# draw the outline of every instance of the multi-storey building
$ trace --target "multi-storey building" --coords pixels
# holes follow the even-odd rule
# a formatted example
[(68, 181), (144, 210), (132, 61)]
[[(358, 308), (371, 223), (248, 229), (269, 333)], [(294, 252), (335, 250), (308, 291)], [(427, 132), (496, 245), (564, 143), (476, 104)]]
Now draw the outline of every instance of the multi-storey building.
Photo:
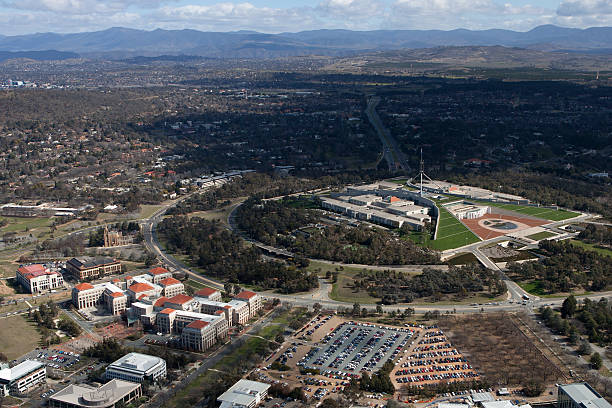
[(578, 383), (562, 385), (558, 385), (558, 397), (557, 408), (612, 408), (612, 405), (598, 393), (587, 383), (583, 382), (584, 383)]
[(5, 367), (7, 368), (0, 369), (0, 395), (4, 396), (11, 395), (19, 395), (24, 393), (28, 390), (37, 385), (46, 381), (46, 369), (45, 365), (37, 361), (30, 360), (26, 360), (12, 368)]
[(16, 273), (16, 280), (20, 285), (33, 294), (56, 289), (64, 286), (63, 276), (59, 272), (51, 270), (40, 264), (33, 265), (21, 266)]
[(181, 344), (184, 349), (196, 351), (205, 351), (214, 345), (218, 341), (215, 332), (208, 321), (196, 320), (184, 327), (181, 333)]
[(260, 296), (254, 292), (245, 290), (235, 296), (234, 299), (241, 300), (247, 302), (249, 307), (249, 318), (255, 316), (258, 311), (263, 307), (262, 301)]
[(117, 379), (134, 382), (141, 383), (146, 380), (153, 382), (166, 377), (166, 361), (158, 357), (132, 352), (122, 357), (108, 366), (105, 372), (106, 379)]
[(162, 267), (155, 267), (148, 271), (147, 274), (152, 277), (152, 282), (156, 284), (159, 284), (163, 279), (170, 278), (172, 277), (172, 273), (166, 269)]
[(172, 297), (176, 295), (182, 294), (185, 292), (183, 283), (176, 279), (171, 277), (167, 277), (159, 281), (159, 285), (163, 288), (163, 296), (168, 297)]
[(121, 263), (115, 259), (106, 257), (101, 258), (83, 257), (70, 259), (66, 264), (66, 271), (76, 280), (81, 280), (98, 279), (109, 275), (121, 273)]
[(220, 408), (254, 408), (262, 402), (264, 401), (270, 387), (270, 384), (263, 383), (249, 380), (241, 379), (220, 396), (216, 399), (221, 403)]
[(48, 405), (51, 408), (115, 408), (119, 406), (128, 406), (142, 396), (142, 384), (115, 379), (97, 388), (89, 386), (71, 384), (50, 397)]
[(222, 298), (221, 291), (206, 287), (197, 291), (194, 295), (197, 297), (213, 301), (222, 302)]

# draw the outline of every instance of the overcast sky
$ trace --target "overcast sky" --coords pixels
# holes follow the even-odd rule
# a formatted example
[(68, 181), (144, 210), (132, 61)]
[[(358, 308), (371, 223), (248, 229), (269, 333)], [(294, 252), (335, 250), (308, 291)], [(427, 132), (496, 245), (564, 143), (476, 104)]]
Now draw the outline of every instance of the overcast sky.
[(612, 0), (310, 0), (252, 0), (244, 1), (186, 0), (0, 0), (0, 34), (11, 35), (44, 32), (74, 32), (93, 31), (114, 27), (127, 27), (151, 30), (156, 28), (173, 29), (189, 28), (207, 31), (253, 30), (270, 33), (328, 28), (340, 28), (358, 30), (391, 29), (447, 29), (462, 28), (475, 29), (502, 28), (525, 31), (542, 24), (553, 24), (570, 27), (612, 26)]

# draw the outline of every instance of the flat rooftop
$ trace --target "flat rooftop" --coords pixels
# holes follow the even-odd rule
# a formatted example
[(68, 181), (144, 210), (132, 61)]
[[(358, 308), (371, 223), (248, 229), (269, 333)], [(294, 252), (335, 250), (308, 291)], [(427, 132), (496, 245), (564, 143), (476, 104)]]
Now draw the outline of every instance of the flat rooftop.
[(107, 369), (114, 369), (134, 371), (145, 373), (164, 362), (162, 359), (158, 357), (149, 355), (132, 352), (132, 353), (127, 354), (109, 365)]

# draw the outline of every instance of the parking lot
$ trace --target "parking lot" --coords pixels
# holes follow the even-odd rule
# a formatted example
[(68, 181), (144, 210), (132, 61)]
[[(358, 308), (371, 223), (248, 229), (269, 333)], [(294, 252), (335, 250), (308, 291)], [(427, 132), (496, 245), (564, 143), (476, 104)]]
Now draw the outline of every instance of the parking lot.
[(388, 360), (395, 359), (398, 355), (410, 342), (416, 331), (414, 328), (397, 328), (358, 322), (346, 322), (341, 324), (334, 330), (323, 338), (318, 346), (312, 348), (300, 361), (297, 365), (307, 368), (319, 369), (323, 374), (346, 374), (359, 376), (362, 370), (375, 372)]
[(444, 333), (436, 326), (427, 328), (414, 339), (416, 343), (404, 355), (399, 361), (392, 373), (391, 378), (398, 389), (401, 384), (414, 385), (432, 384), (443, 382), (468, 381), (478, 380), (479, 376), (463, 355), (457, 349), (453, 347)]
[(56, 349), (38, 349), (30, 352), (18, 360), (21, 361), (28, 360), (34, 360), (42, 363), (51, 368), (67, 370), (71, 369), (74, 365), (80, 362), (80, 354)]

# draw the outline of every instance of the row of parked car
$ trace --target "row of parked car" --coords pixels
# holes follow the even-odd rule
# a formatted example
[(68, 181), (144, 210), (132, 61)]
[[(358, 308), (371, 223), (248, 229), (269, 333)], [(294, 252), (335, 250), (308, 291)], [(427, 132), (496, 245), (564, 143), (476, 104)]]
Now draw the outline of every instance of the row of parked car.
[(447, 365), (436, 365), (436, 364), (405, 369), (397, 370), (395, 373), (396, 376), (404, 376), (409, 375), (436, 372), (455, 371), (468, 370), (472, 367), (467, 363), (463, 364)]
[(432, 374), (418, 375), (403, 377), (398, 377), (397, 380), (398, 383), (416, 383), (430, 381), (438, 381), (458, 379), (466, 379), (477, 378), (478, 374), (469, 371), (467, 372), (458, 372), (446, 373)]

